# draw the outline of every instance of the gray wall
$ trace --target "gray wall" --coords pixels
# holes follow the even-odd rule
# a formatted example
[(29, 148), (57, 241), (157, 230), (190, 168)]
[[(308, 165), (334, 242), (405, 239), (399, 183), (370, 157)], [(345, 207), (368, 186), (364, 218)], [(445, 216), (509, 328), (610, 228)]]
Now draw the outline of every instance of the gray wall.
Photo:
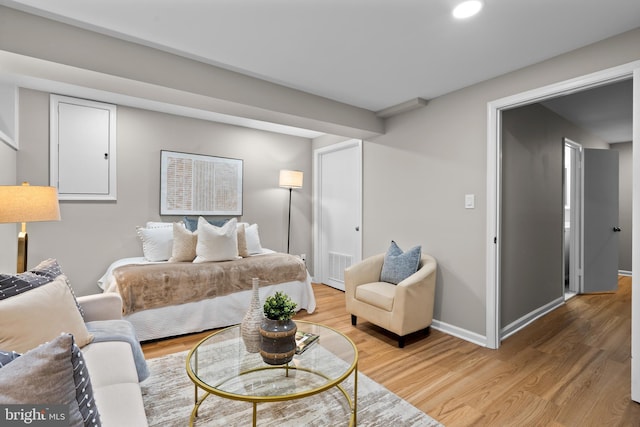
[[(0, 272), (14, 272), (16, 268), (17, 240), (17, 236), (20, 230), (16, 224), (0, 224)], [(16, 185), (16, 151), (6, 144), (0, 141), (0, 185)]]
[[(311, 140), (120, 106), (117, 113), (117, 146), (118, 202), (95, 202), (61, 201), (61, 222), (33, 223), (28, 225), (30, 238), (29, 267), (48, 257), (58, 258), (78, 294), (97, 293), (96, 282), (112, 261), (125, 257), (143, 255), (135, 227), (150, 221), (169, 221), (181, 218), (159, 215), (160, 149), (244, 159), (243, 202), (244, 213), (240, 220), (258, 224), (263, 247), (286, 252), (288, 197), (288, 191), (278, 187), (279, 169), (298, 169), (305, 172), (306, 180), (311, 176)], [(48, 185), (49, 174), (49, 93), (20, 89), (20, 150), (17, 157), (17, 181), (27, 180), (34, 185)], [(307, 184), (295, 193), (292, 204), (292, 253), (312, 253), (311, 236), (311, 186)]]
[(632, 271), (632, 176), (633, 172), (632, 163), (632, 142), (610, 144), (610, 148), (619, 152), (619, 172), (620, 176), (619, 185), (619, 196), (620, 200), (619, 213), (619, 225), (622, 230), (619, 234), (619, 270), (630, 272)]
[(564, 137), (579, 143), (585, 148), (609, 148), (606, 143), (588, 132), (581, 129), (538, 103), (504, 112), (502, 116), (502, 178), (501, 281), (501, 303), (500, 312), (501, 328), (505, 327), (552, 301), (562, 297), (564, 293), (563, 248), (564, 235), (563, 164)]
[[(386, 250), (390, 240), (394, 237), (403, 248), (418, 243), (438, 260), (439, 265), (434, 316), (441, 324), (451, 325), (484, 336), (486, 321), (486, 254), (487, 236), (486, 224), (487, 140), (487, 103), (505, 97), (640, 59), (640, 28), (633, 31), (431, 100), (426, 107), (387, 119), (385, 135), (368, 139), (364, 146), (363, 257)], [(476, 209), (464, 209), (464, 194), (476, 194)]]

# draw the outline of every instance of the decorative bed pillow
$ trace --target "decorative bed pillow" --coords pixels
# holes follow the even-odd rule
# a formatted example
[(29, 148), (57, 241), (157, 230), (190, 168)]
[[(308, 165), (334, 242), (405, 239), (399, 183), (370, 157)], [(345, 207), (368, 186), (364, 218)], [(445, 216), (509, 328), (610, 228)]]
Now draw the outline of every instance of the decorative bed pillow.
[[(197, 231), (199, 218), (190, 218), (186, 216), (184, 218), (184, 223), (186, 228), (193, 232)], [(208, 219), (207, 222), (212, 225), (219, 227), (221, 227), (227, 223), (229, 219)]]
[(247, 249), (246, 238), (245, 227), (246, 227), (245, 223), (238, 223), (237, 226), (238, 251), (239, 256), (244, 258), (250, 255)]
[(93, 395), (93, 391), (82, 353), (74, 342), (73, 336), (69, 334), (62, 334), (22, 355), (7, 365), (0, 368), (0, 401), (4, 404), (45, 404), (68, 405), (69, 413), (68, 425), (100, 426), (101, 422), (99, 413)]
[(34, 348), (41, 344), (54, 338), (64, 332), (73, 334), (79, 346), (82, 347), (92, 341), (93, 337), (87, 330), (82, 317), (76, 307), (74, 299), (66, 282), (66, 276), (60, 275), (53, 281), (24, 293), (0, 301), (0, 319), (3, 319), (3, 326), (0, 330), (0, 348), (22, 353)]
[(172, 256), (173, 235), (173, 227), (165, 227), (149, 228), (137, 227), (137, 233), (142, 242), (143, 254), (146, 259), (153, 262), (166, 261)]
[(224, 261), (238, 259), (237, 226), (237, 222), (236, 218), (231, 218), (224, 226), (219, 227), (209, 224), (204, 218), (200, 217), (198, 225), (196, 252), (196, 257), (193, 263), (199, 263), (213, 261)]
[(145, 228), (166, 228), (164, 227), (172, 228), (173, 222), (164, 222), (148, 221), (145, 226)]
[(416, 246), (404, 253), (393, 240), (390, 247), (385, 255), (380, 279), (381, 281), (395, 284), (399, 283), (416, 272), (419, 266), (421, 254), (421, 246)]
[(20, 354), (14, 351), (6, 351), (0, 350), (0, 368), (4, 367), (6, 365), (16, 359), (20, 356)]
[(173, 223), (173, 238), (172, 253), (169, 262), (183, 262), (181, 261), (192, 262), (196, 256), (197, 234), (189, 230), (181, 223)]
[(258, 224), (252, 224), (252, 225), (245, 227), (245, 236), (248, 254), (252, 255), (262, 253), (263, 250), (261, 245), (258, 228)]

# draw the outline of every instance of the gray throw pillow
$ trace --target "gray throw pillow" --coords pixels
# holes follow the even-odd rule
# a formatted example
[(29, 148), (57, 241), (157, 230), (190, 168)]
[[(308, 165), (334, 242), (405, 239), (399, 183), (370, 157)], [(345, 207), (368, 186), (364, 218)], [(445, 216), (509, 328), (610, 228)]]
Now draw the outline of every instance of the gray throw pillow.
[(96, 406), (89, 376), (81, 351), (74, 343), (73, 336), (69, 334), (62, 334), (54, 339), (31, 350), (0, 368), (0, 404), (32, 404), (69, 405), (69, 426), (101, 426), (101, 420)]
[(387, 283), (397, 284), (413, 274), (418, 270), (421, 256), (421, 246), (416, 246), (405, 252), (402, 251), (394, 241), (392, 241), (384, 259), (380, 280)]

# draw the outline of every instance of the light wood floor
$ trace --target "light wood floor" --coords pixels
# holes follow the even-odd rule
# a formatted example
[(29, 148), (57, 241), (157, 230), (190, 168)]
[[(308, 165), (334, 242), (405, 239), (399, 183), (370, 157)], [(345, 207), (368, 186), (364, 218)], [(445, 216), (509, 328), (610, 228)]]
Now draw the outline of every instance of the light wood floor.
[[(301, 312), (295, 318), (326, 324), (348, 335), (357, 345), (359, 352), (359, 370), (447, 426), (640, 426), (640, 404), (630, 401), (631, 277), (620, 277), (619, 290), (616, 294), (583, 295), (572, 298), (569, 302), (503, 342), (499, 350), (486, 349), (434, 330), (426, 337), (420, 333), (408, 338), (405, 349), (399, 349), (394, 336), (359, 318), (357, 327), (351, 326), (350, 318), (344, 307), (344, 293), (324, 285), (314, 284), (318, 309), (311, 315)], [(210, 332), (145, 343), (143, 348), (147, 359), (188, 349)]]

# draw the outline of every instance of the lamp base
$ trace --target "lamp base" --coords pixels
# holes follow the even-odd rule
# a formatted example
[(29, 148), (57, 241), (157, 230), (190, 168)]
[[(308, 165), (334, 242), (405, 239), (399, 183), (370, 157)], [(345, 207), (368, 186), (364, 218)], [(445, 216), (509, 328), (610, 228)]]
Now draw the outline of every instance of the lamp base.
[(26, 231), (18, 233), (18, 239), (17, 262), (17, 273), (24, 273), (27, 269), (27, 260), (28, 238)]

